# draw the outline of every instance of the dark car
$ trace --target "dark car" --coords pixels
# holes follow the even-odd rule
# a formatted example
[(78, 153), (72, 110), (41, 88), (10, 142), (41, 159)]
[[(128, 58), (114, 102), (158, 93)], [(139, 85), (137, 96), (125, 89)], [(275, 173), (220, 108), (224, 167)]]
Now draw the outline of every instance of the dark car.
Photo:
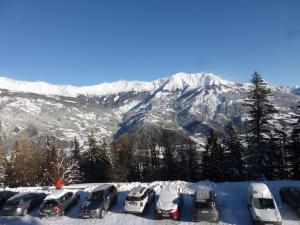
[(89, 196), (83, 204), (81, 205), (79, 215), (82, 218), (104, 218), (105, 215), (107, 211), (112, 205), (116, 204), (118, 199), (118, 195), (116, 187), (113, 185), (108, 184), (104, 184), (104, 185), (99, 186), (93, 190)]
[(40, 205), (45, 197), (46, 197), (46, 193), (19, 193), (8, 199), (4, 205), (2, 209), (2, 212), (3, 216), (26, 216), (28, 212), (29, 212)]
[(39, 213), (41, 217), (46, 216), (46, 217), (51, 216), (62, 216), (70, 209), (80, 201), (80, 196), (76, 193), (62, 189), (61, 190), (57, 190), (52, 193), (45, 198), (39, 209)]
[(280, 189), (280, 195), (283, 202), (285, 202), (294, 208), (295, 208), (298, 215), (300, 218), (300, 188), (298, 187), (284, 187)]
[(1, 191), (0, 194), (0, 209), (1, 209), (7, 200), (18, 193), (19, 192), (5, 191)]
[(218, 210), (216, 206), (216, 196), (214, 192), (211, 187), (203, 186), (199, 187), (192, 196), (193, 197), (192, 214), (192, 220), (195, 222), (205, 221), (209, 222), (213, 222), (217, 223), (219, 220), (219, 214)]

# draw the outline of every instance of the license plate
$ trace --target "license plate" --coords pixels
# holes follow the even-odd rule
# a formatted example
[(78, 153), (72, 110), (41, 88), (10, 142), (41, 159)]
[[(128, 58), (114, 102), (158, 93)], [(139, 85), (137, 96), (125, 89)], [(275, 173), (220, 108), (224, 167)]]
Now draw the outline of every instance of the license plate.
[(89, 218), (91, 216), (87, 215), (83, 215), (83, 218)]
[(205, 211), (201, 211), (201, 213), (209, 213), (209, 211), (203, 210)]
[(129, 205), (137, 205), (137, 203), (135, 202), (129, 202)]

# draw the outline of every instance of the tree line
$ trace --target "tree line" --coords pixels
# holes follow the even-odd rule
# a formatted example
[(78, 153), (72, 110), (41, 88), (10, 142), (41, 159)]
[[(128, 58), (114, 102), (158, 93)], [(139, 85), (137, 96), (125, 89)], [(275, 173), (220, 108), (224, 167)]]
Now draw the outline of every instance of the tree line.
[(77, 137), (74, 137), (70, 151), (66, 151), (59, 147), (57, 140), (49, 136), (36, 143), (25, 135), (18, 139), (13, 146), (9, 155), (5, 152), (0, 142), (0, 184), (12, 187), (21, 186), (50, 185), (54, 183), (57, 178), (62, 178), (65, 184), (70, 184), (84, 182), (134, 181), (177, 180), (195, 181), (208, 179), (214, 181), (234, 181), (268, 179), (300, 179), (300, 105), (295, 109), (293, 123), (285, 121), (284, 117), (275, 123), (273, 119), (278, 110), (270, 103), (271, 91), (259, 73), (255, 72), (251, 79), (251, 89), (248, 98), (243, 101), (248, 113), (245, 122), (243, 120), (244, 132), (238, 132), (233, 122), (226, 125), (224, 134), (211, 129), (205, 138), (204, 151), (197, 150), (197, 146), (193, 140), (175, 130), (152, 126), (144, 126), (125, 134), (110, 144), (104, 139), (99, 140), (92, 133), (87, 139), (88, 146), (83, 148), (80, 144)]

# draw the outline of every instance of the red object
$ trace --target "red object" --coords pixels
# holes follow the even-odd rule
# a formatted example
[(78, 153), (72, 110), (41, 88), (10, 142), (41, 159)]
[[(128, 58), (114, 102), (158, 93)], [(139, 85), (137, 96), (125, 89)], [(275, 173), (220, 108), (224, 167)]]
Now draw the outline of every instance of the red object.
[(169, 214), (171, 218), (175, 219), (179, 218), (180, 214), (180, 210), (178, 209), (174, 212), (170, 212)]
[(54, 209), (57, 214), (61, 211), (61, 205), (59, 205), (54, 208)]
[(58, 178), (55, 183), (56, 190), (57, 189), (61, 189), (63, 185), (62, 179), (60, 178)]

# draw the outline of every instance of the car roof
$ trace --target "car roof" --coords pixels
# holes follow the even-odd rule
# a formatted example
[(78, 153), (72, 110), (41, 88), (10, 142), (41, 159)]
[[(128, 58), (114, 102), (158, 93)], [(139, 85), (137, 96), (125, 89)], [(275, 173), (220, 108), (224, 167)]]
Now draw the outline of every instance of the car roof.
[(147, 189), (146, 187), (139, 186), (137, 187), (132, 188), (129, 194), (128, 195), (128, 196), (135, 197), (139, 197), (143, 195)]
[(72, 192), (70, 193), (74, 193), (72, 191), (64, 189), (58, 189), (60, 190), (56, 190), (46, 197), (44, 200), (54, 200), (58, 199), (67, 193)]
[(266, 184), (262, 183), (250, 183), (249, 188), (254, 198), (273, 198), (273, 197), (269, 189)]
[(110, 184), (103, 184), (99, 186), (97, 186), (94, 190), (93, 188), (92, 193), (95, 192), (106, 190), (112, 187), (114, 185)]
[(201, 186), (195, 191), (194, 196), (197, 202), (198, 201), (203, 201), (207, 200), (211, 198), (211, 192), (213, 191), (211, 187), (209, 186)]
[(9, 201), (21, 198), (31, 193), (29, 192), (22, 192), (24, 193), (19, 193), (15, 195), (8, 199), (8, 201)]

